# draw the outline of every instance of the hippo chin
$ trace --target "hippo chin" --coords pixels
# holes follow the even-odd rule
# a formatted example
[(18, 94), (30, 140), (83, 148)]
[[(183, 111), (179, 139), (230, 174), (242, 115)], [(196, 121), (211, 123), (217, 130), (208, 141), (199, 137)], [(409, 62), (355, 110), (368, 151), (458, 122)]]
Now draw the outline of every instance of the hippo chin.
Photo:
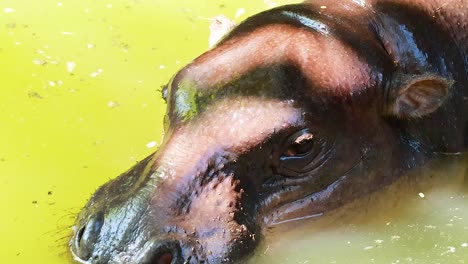
[(215, 46), (178, 72), (162, 92), (167, 104), (164, 142), (158, 151), (122, 175), (99, 188), (78, 216), (70, 246), (76, 260), (85, 263), (231, 263), (243, 261), (255, 250), (264, 229), (276, 224), (324, 214), (391, 184), (408, 172), (445, 155), (466, 152), (468, 144), (468, 33), (468, 2), (464, 0), (391, 0), (347, 1), (317, 0), (295, 5), (284, 6), (255, 15), (236, 27)]

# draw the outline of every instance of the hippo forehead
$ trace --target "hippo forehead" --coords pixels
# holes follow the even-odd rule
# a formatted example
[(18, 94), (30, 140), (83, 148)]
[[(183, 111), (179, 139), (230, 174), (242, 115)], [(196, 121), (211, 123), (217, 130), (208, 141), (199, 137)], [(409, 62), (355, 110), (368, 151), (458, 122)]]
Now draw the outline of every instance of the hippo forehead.
[(363, 85), (368, 84), (372, 67), (355, 47), (330, 34), (319, 32), (314, 29), (281, 24), (267, 24), (243, 36), (227, 40), (215, 49), (198, 58), (186, 70), (186, 77), (198, 83), (202, 87), (222, 86), (231, 81), (242, 77), (258, 68), (270, 67), (274, 65), (292, 65), (305, 77), (318, 88), (342, 89), (344, 92), (367, 88)]
[[(369, 30), (365, 27), (361, 28), (348, 14), (342, 14), (337, 19), (327, 11), (310, 5), (291, 5), (270, 10), (249, 19), (236, 28), (214, 49), (201, 56), (183, 70), (184, 75), (198, 84), (203, 89), (214, 86), (222, 86), (236, 78), (240, 78), (255, 69), (268, 67), (279, 64), (293, 65), (318, 88), (332, 89), (332, 92), (350, 92), (365, 88), (366, 84), (373, 84), (369, 76), (375, 66), (380, 63), (378, 54), (384, 51), (373, 35), (359, 32)], [(366, 16), (360, 11), (355, 16)]]
[[(380, 70), (374, 66), (370, 66), (369, 62), (356, 47), (344, 42), (325, 31), (327, 25), (321, 24), (324, 30), (320, 31), (314, 28), (280, 24), (267, 24), (244, 35), (238, 36), (232, 40), (228, 38), (215, 49), (208, 52), (198, 58), (178, 73), (172, 82), (170, 95), (172, 102), (169, 106), (169, 112), (173, 112), (184, 121), (190, 119), (202, 112), (206, 105), (222, 97), (255, 96), (263, 98), (292, 99), (296, 93), (308, 96), (323, 97), (350, 96), (361, 93), (381, 82)], [(323, 23), (312, 20), (308, 24), (319, 23)]]

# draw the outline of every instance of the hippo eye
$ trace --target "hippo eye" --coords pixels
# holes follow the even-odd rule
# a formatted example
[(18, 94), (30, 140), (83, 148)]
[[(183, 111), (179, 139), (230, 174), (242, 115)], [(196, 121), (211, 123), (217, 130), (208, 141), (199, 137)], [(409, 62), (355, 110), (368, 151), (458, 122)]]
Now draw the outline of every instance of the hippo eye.
[(324, 149), (325, 141), (312, 133), (307, 128), (299, 131), (289, 136), (282, 148), (281, 154), (278, 161), (277, 167), (278, 173), (279, 173), (285, 176), (297, 176), (307, 172), (316, 167), (317, 160), (319, 160), (320, 155)]
[(281, 157), (282, 158), (300, 157), (305, 155), (313, 149), (314, 145), (314, 136), (310, 133), (308, 133), (308, 131), (301, 130), (298, 135), (294, 134), (293, 136), (295, 139), (289, 145)]

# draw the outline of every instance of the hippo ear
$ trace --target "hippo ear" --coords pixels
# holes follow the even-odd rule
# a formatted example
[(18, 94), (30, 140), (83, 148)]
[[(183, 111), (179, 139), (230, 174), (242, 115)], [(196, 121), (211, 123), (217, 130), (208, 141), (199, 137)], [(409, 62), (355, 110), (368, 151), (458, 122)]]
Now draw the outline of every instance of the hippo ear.
[(388, 106), (388, 114), (402, 118), (413, 118), (422, 117), (435, 111), (442, 105), (449, 95), (450, 89), (454, 82), (436, 75), (428, 74), (429, 75), (413, 76), (399, 76), (397, 81), (393, 82), (396, 84), (390, 90)]

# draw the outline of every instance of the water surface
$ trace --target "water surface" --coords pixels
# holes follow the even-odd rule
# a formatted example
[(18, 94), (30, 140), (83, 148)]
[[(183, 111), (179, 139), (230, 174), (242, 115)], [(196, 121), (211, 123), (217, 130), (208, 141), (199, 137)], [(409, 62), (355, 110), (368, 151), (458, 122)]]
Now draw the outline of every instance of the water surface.
[[(70, 263), (67, 244), (75, 215), (97, 187), (126, 170), (135, 163), (156, 150), (161, 140), (162, 122), (165, 106), (160, 97), (160, 87), (183, 65), (208, 48), (209, 18), (222, 14), (239, 21), (254, 13), (274, 5), (293, 1), (218, 1), (123, 0), (103, 1), (79, 0), (60, 1), (56, 0), (2, 0), (0, 4), (0, 199), (0, 259), (2, 263)], [(417, 193), (413, 193), (408, 203), (410, 210), (397, 210), (403, 214), (388, 219), (384, 217), (372, 222), (360, 221), (354, 224), (341, 217), (337, 224), (308, 223), (297, 232), (270, 230), (271, 236), (254, 262), (273, 263), (463, 263), (468, 259), (467, 202), (465, 196), (454, 190), (445, 190), (421, 199)], [(365, 219), (374, 219), (382, 212), (369, 210)]]

